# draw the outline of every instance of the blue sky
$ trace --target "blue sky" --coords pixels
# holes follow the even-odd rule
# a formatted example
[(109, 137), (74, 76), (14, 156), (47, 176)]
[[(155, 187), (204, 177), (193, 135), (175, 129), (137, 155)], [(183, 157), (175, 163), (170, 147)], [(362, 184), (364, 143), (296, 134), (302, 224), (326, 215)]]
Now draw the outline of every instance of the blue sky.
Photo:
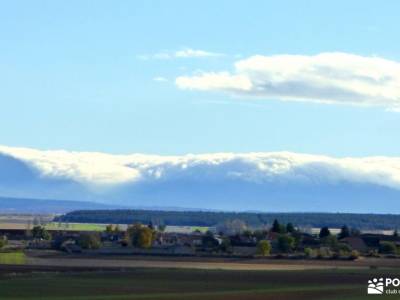
[[(219, 91), (205, 91), (181, 89), (174, 83), (178, 76), (190, 76), (196, 72), (232, 71), (235, 62), (256, 55), (266, 56), (288, 54), (310, 56), (327, 52), (342, 52), (365, 57), (376, 56), (395, 62), (400, 62), (400, 29), (398, 17), (400, 3), (395, 1), (334, 1), (330, 3), (318, 1), (220, 1), (123, 1), (0, 1), (0, 144), (47, 149), (59, 149), (121, 153), (141, 152), (145, 153), (174, 154), (214, 152), (289, 151), (344, 156), (376, 155), (399, 156), (400, 112), (389, 111), (384, 107), (364, 107), (344, 105), (286, 101), (258, 98), (247, 95), (238, 96)], [(204, 57), (174, 57), (159, 59), (154, 56), (161, 53), (170, 55), (186, 49), (195, 49), (224, 55)], [(155, 81), (157, 77), (163, 77), (168, 81)]]

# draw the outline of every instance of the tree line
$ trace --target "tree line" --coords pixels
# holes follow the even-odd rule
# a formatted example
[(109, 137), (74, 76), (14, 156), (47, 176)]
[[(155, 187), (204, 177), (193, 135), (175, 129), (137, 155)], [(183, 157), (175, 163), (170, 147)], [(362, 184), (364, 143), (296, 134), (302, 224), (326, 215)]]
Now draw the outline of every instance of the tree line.
[(284, 223), (291, 223), (299, 226), (340, 228), (343, 224), (347, 224), (350, 228), (367, 229), (393, 229), (400, 228), (400, 215), (384, 214), (365, 214), (343, 213), (269, 213), (247, 212), (220, 212), (198, 211), (169, 211), (147, 210), (78, 210), (56, 217), (53, 221), (62, 222), (93, 223), (114, 224), (131, 224), (136, 222), (144, 224), (152, 223), (158, 225), (195, 226), (214, 226), (230, 220), (240, 219), (249, 226), (254, 227), (260, 227), (272, 224), (273, 220), (277, 219)]

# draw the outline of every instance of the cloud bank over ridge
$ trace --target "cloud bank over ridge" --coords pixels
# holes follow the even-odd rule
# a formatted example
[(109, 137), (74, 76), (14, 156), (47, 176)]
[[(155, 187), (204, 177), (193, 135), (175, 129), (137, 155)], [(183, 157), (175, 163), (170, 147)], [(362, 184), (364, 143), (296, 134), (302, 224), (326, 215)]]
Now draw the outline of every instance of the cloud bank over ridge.
[(395, 61), (376, 57), (365, 56), (336, 52), (328, 52), (315, 55), (277, 55), (267, 56), (257, 55), (238, 61), (234, 64), (234, 71), (203, 72), (198, 74), (181, 76), (176, 78), (176, 85), (182, 89), (206, 91), (223, 91), (238, 96), (248, 96), (274, 100), (312, 102), (316, 103), (364, 106), (378, 106), (395, 111), (400, 111), (400, 63)]
[(400, 210), (400, 158), (386, 157), (342, 158), (286, 152), (256, 153), (225, 153), (173, 156), (146, 155), (142, 154), (118, 155), (90, 152), (48, 151), (0, 146), (0, 195), (80, 200), (92, 200), (117, 204), (128, 204), (154, 206), (177, 206), (222, 209), (241, 210), (253, 209), (283, 211), (299, 210), (306, 211), (332, 209), (339, 203), (347, 203), (349, 210), (369, 201), (377, 201), (384, 206), (387, 199), (386, 210), (396, 209)]

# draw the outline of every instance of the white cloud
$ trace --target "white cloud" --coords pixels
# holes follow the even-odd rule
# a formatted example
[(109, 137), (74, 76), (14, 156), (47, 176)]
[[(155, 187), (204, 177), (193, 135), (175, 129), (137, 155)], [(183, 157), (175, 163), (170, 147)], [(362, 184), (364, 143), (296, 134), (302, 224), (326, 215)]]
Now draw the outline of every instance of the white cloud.
[(158, 53), (152, 54), (146, 54), (137, 56), (137, 58), (144, 60), (155, 59), (165, 60), (169, 59), (186, 58), (196, 58), (217, 57), (224, 56), (224, 54), (197, 49), (187, 48), (185, 48), (180, 50), (174, 51), (163, 51)]
[(247, 92), (251, 91), (253, 86), (252, 83), (248, 77), (244, 75), (233, 75), (226, 72), (222, 72), (218, 73), (205, 73), (197, 75), (190, 77), (178, 77), (176, 80), (176, 84), (181, 88), (199, 90), (224, 90), (238, 93), (247, 91)]
[(114, 155), (102, 153), (90, 152), (44, 151), (25, 148), (15, 148), (0, 146), (0, 153), (13, 157), (27, 164), (38, 171), (41, 176), (46, 178), (71, 179), (84, 184), (107, 185), (116, 185), (129, 183), (136, 184), (143, 182), (156, 182), (183, 179), (195, 182), (223, 181), (232, 179), (260, 184), (268, 182), (304, 183), (314, 185), (320, 183), (334, 184), (343, 182), (350, 183), (371, 184), (400, 190), (400, 158), (388, 157), (343, 158), (285, 152), (257, 153), (220, 153), (195, 155), (191, 154), (179, 156), (167, 156), (136, 154), (126, 155)]
[(166, 82), (169, 80), (167, 78), (160, 76), (156, 76), (158, 77), (154, 77), (153, 80), (159, 82)]
[(183, 76), (176, 78), (176, 85), (182, 89), (209, 91), (222, 91), (241, 96), (252, 96), (267, 99), (274, 99), (286, 101), (300, 101), (331, 104), (340, 104), (364, 106), (380, 106), (395, 111), (400, 109), (400, 63), (398, 62), (377, 57), (369, 57), (343, 53), (322, 53), (314, 56), (296, 55), (281, 55), (265, 56), (257, 55), (236, 62), (234, 66), (234, 72), (221, 71), (197, 74), (192, 76)]

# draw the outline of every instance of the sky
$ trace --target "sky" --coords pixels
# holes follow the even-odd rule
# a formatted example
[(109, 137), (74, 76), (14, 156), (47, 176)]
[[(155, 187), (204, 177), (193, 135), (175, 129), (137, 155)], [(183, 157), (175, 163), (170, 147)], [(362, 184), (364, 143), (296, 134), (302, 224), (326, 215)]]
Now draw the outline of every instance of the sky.
[(82, 151), (98, 151), (110, 153), (139, 153), (169, 155), (180, 155), (190, 153), (287, 151), (327, 155), (335, 157), (399, 156), (400, 108), (400, 46), (399, 1), (196, 1), (0, 1), (0, 144), (5, 146)]

